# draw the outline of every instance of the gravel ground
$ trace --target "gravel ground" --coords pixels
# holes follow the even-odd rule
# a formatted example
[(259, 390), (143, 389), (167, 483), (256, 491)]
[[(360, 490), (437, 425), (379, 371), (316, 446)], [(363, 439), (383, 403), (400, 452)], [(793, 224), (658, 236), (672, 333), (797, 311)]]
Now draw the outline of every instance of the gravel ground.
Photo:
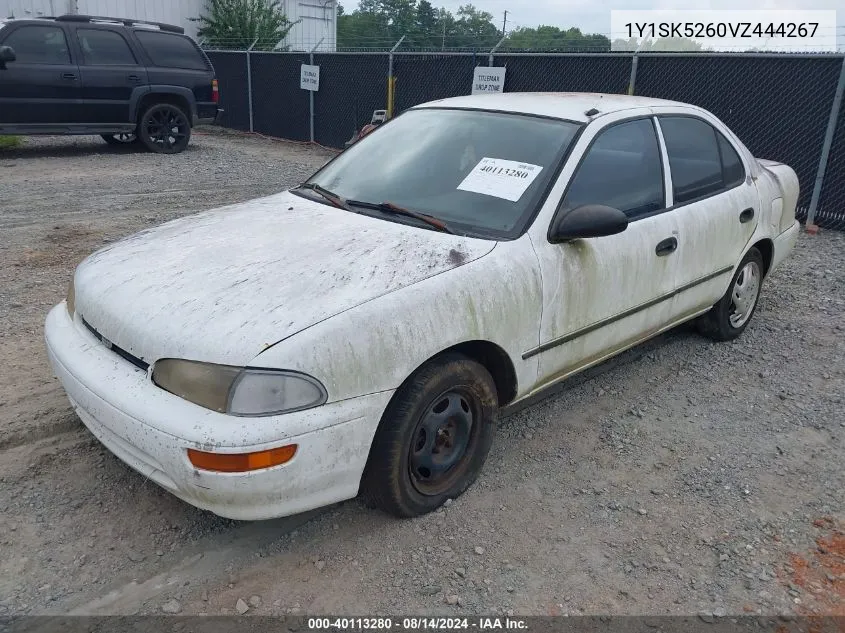
[(181, 156), (165, 157), (115, 150), (96, 137), (27, 139), (21, 148), (0, 151), (0, 232), (0, 505), (0, 615), (45, 613), (444, 614), (700, 614), (705, 620), (726, 614), (845, 613), (845, 471), (842, 460), (845, 433), (845, 233), (824, 232), (813, 238), (802, 235), (792, 259), (766, 282), (754, 322), (737, 342), (714, 345), (682, 327), (568, 382), (545, 399), (504, 417), (482, 477), (465, 495), (429, 517), (397, 521), (352, 501), (304, 516), (259, 523), (236, 523), (189, 507), (127, 468), (92, 439), (73, 413), (46, 363), (41, 329), (47, 309), (63, 298), (73, 266), (98, 245), (177, 216), (277, 191), (304, 178), (331, 155), (324, 150), (206, 130)]

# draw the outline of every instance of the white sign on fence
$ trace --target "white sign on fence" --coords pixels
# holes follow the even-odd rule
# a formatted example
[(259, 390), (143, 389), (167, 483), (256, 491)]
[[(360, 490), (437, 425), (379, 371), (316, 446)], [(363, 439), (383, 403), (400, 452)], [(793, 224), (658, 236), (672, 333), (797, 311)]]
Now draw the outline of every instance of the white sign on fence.
[(319, 91), (319, 73), (320, 69), (319, 66), (302, 64), (301, 69), (301, 88), (306, 90), (315, 91)]
[(476, 67), (475, 70), (472, 89), (472, 94), (497, 93), (503, 92), (504, 86), (506, 67)]

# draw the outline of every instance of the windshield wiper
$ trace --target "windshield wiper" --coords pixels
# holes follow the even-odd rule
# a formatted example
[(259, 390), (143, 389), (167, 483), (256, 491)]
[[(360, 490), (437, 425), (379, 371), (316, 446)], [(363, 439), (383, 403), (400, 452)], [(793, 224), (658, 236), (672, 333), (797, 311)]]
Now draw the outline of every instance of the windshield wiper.
[(294, 188), (297, 189), (303, 189), (313, 191), (332, 204), (332, 205), (345, 210), (349, 210), (346, 200), (341, 196), (315, 183), (305, 183)]
[(454, 234), (454, 232), (442, 221), (432, 216), (407, 209), (394, 204), (390, 202), (374, 203), (355, 200), (345, 200), (348, 205), (363, 207), (397, 215), (401, 215), (413, 218), (418, 220), (433, 227), (439, 231)]

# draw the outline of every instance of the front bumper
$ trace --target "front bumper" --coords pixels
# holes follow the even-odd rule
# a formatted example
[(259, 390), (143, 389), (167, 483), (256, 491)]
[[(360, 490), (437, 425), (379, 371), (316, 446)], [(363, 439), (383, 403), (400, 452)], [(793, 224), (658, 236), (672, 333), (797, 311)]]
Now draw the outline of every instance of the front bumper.
[[(68, 315), (64, 301), (51, 310), (45, 323), (45, 339), (51, 364), (82, 422), (109, 450), (134, 469), (188, 503), (230, 519), (255, 520), (287, 516), (355, 497), (374, 434), (392, 392), (373, 394), (290, 414), (260, 418), (239, 418), (208, 411), (156, 387), (146, 373), (109, 350), (77, 321)], [(187, 449), (237, 453), (258, 451), (296, 443), (299, 450), (291, 461), (276, 467), (245, 473), (217, 473), (196, 469), (187, 458)]]

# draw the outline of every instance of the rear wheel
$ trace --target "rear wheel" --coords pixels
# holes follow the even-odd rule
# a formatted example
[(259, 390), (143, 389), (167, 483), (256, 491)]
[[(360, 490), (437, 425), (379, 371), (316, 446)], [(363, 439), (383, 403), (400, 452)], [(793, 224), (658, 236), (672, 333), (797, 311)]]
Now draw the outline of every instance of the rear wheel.
[(106, 143), (117, 146), (126, 146), (136, 144), (138, 141), (138, 136), (134, 133), (121, 133), (117, 134), (103, 134), (101, 136)]
[(738, 337), (748, 325), (757, 307), (763, 276), (763, 259), (759, 249), (752, 247), (738, 266), (727, 292), (717, 304), (707, 313), (698, 319), (697, 326), (701, 333), (717, 341), (727, 341)]
[(448, 499), (458, 497), (475, 481), (488, 454), (493, 437), (498, 408), (495, 384), (489, 372), (481, 364), (460, 355), (451, 354), (427, 363), (402, 385), (387, 408), (375, 436), (361, 486), (363, 498), (367, 504), (400, 517), (414, 517), (433, 511)]
[(181, 152), (187, 147), (191, 134), (191, 127), (188, 117), (182, 109), (175, 104), (154, 104), (146, 110), (141, 117), (138, 127), (138, 136), (146, 148), (157, 153), (173, 154)]

